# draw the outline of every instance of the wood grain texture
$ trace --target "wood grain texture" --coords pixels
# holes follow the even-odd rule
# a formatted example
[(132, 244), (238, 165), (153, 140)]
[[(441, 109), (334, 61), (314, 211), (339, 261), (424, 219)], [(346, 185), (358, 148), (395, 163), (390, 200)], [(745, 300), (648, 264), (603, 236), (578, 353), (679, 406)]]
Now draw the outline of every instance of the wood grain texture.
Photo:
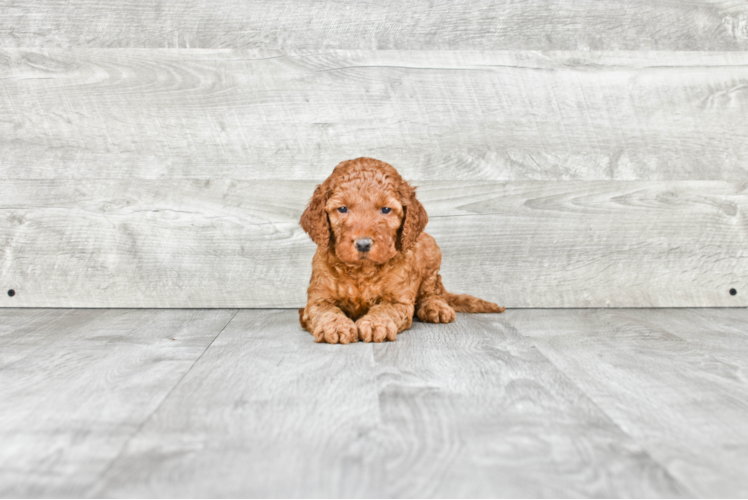
[(745, 50), (748, 46), (748, 8), (743, 2), (726, 0), (698, 0), (683, 2), (628, 0), (621, 2), (586, 0), (567, 2), (560, 0), (483, 0), (468, 2), (433, 3), (424, 0), (364, 2), (346, 2), (342, 0), (308, 1), (221, 1), (193, 0), (181, 2), (150, 2), (143, 0), (126, 0), (112, 4), (98, 0), (46, 0), (29, 4), (5, 0), (0, 6), (0, 46), (37, 47), (260, 48), (359, 49), (437, 49), (622, 50)]
[(371, 344), (353, 344), (343, 351), (340, 345), (315, 344), (312, 336), (300, 328), (296, 311), (265, 311), (240, 311), (211, 347), (178, 386), (94, 488), (85, 496), (166, 497), (337, 497), (384, 496), (385, 483), (380, 482), (382, 464), (373, 434), (381, 421)]
[(503, 316), (458, 314), (457, 323), (445, 325), (415, 324), (413, 330), (399, 336), (397, 342), (375, 347), (375, 359), (380, 366), (380, 405), (382, 416), (385, 470), (389, 496), (398, 498), (419, 497), (476, 498), (505, 497), (646, 497), (691, 496), (682, 486), (589, 400), (511, 324), (514, 315), (525, 316), (528, 311), (510, 311)]
[(0, 57), (0, 175), (4, 179), (77, 178), (323, 179), (340, 160), (368, 155), (392, 163), (409, 180), (519, 180), (747, 180), (748, 174), (748, 52), (662, 52), (324, 51), (101, 49), (50, 50), (2, 49)]
[(748, 460), (748, 427), (745, 416), (748, 411), (748, 398), (746, 350), (748, 310), (672, 311), (642, 310), (590, 311), (537, 311), (532, 314), (517, 314), (511, 324), (535, 342), (541, 352), (546, 356), (628, 434), (644, 445), (649, 455), (699, 497), (745, 497), (748, 493), (745, 465)]
[[(315, 246), (297, 224), (315, 182), (174, 180), (168, 181), (66, 180), (54, 181), (6, 181), (0, 189), (0, 290), (14, 289), (17, 295), (0, 294), (1, 307), (303, 307)], [(744, 285), (748, 277), (747, 184), (712, 181), (651, 182), (431, 182), (420, 185), (419, 196), (430, 216), (427, 232), (435, 237), (443, 252), (442, 272), (448, 291), (474, 294), (509, 307), (657, 307), (722, 306), (746, 307), (748, 298)]]
[(347, 346), (317, 344), (298, 325), (295, 311), (241, 311), (128, 446), (89, 495), (121, 497), (199, 496), (204, 497), (280, 497), (623, 496), (670, 497), (690, 494), (604, 415), (520, 335), (499, 320), (461, 318), (454, 325), (417, 325), (393, 344), (375, 346), (361, 343)]
[(0, 311), (0, 391), (4, 404), (0, 409), (0, 496), (73, 497), (289, 497), (745, 497), (747, 488), (743, 465), (748, 459), (748, 427), (744, 417), (748, 399), (746, 309), (510, 310), (501, 315), (460, 315), (452, 325), (416, 324), (391, 344), (318, 345), (298, 325), (295, 310), (202, 311), (9, 309)]
[(77, 497), (90, 488), (171, 390), (227, 324), (235, 311), (63, 310), (6, 309), (0, 311), (0, 478), (0, 497)]

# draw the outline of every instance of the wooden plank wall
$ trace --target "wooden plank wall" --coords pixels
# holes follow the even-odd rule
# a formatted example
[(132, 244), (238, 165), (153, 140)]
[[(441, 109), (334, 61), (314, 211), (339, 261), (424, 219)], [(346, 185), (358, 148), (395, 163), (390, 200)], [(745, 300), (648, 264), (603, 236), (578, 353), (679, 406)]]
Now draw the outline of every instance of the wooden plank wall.
[(289, 307), (303, 305), (314, 247), (297, 223), (312, 190), (343, 159), (369, 155), (391, 163), (416, 184), (431, 218), (427, 229), (443, 247), (445, 284), (454, 291), (475, 293), (510, 307), (627, 307), (748, 306), (748, 223), (748, 5), (729, 1), (664, 2), (539, 1), (438, 4), (431, 2), (184, 2), (169, 4), (135, 1), (113, 4), (83, 0), (0, 5), (0, 307)]

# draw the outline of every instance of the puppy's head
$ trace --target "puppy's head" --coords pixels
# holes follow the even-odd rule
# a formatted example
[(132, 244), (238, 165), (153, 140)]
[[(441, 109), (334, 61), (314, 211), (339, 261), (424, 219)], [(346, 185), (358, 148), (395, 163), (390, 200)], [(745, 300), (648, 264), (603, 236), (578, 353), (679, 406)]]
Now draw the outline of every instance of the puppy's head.
[(301, 226), (322, 250), (334, 252), (337, 257), (348, 265), (356, 266), (384, 264), (400, 252), (407, 252), (427, 225), (428, 217), (423, 207), (416, 198), (414, 188), (404, 181), (393, 166), (367, 157), (341, 162), (324, 183), (318, 186), (301, 219)]

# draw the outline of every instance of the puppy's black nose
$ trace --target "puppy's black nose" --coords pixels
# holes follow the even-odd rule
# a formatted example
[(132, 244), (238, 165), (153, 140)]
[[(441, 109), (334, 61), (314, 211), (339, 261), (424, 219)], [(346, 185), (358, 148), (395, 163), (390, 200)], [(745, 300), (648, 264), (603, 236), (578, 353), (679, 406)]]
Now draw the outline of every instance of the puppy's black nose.
[(368, 252), (370, 249), (372, 245), (372, 240), (369, 238), (362, 238), (355, 241), (355, 245), (357, 249), (361, 252)]

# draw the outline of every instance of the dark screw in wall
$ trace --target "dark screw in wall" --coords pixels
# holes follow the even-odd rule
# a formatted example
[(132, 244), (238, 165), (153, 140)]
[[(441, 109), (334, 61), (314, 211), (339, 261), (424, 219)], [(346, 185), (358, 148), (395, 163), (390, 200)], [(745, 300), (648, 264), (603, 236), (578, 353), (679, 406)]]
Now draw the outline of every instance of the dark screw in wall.
[(8, 295), (8, 296), (12, 297), (14, 296), (16, 292), (12, 289), (10, 289), (10, 291), (9, 289), (7, 293)]
[(737, 290), (735, 288), (731, 288), (729, 291), (730, 295), (734, 295), (733, 296), (737, 294)]

